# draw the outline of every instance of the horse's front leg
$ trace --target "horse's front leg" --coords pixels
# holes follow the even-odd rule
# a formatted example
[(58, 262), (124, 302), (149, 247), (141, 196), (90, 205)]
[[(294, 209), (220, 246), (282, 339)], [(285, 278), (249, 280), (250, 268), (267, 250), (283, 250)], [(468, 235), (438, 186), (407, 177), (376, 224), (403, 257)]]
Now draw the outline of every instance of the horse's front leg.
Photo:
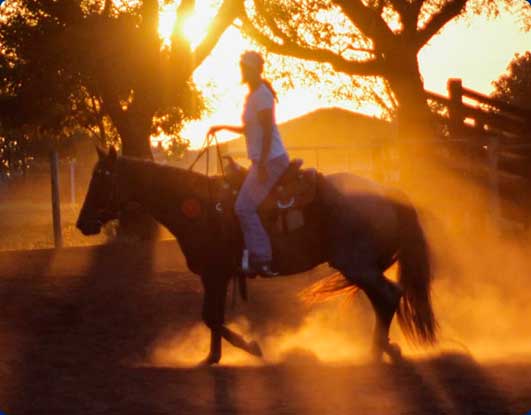
[(252, 341), (248, 342), (239, 334), (223, 326), (221, 331), (222, 337), (234, 346), (241, 349), (254, 356), (258, 357), (262, 357), (263, 355), (262, 351), (259, 345), (256, 341)]
[(204, 289), (204, 297), (202, 313), (202, 318), (204, 322), (211, 331), (210, 349), (209, 354), (206, 359), (202, 362), (202, 365), (213, 365), (220, 361), (222, 354), (222, 330), (224, 322), (226, 293), (228, 284), (228, 278), (214, 274), (206, 274), (201, 276)]

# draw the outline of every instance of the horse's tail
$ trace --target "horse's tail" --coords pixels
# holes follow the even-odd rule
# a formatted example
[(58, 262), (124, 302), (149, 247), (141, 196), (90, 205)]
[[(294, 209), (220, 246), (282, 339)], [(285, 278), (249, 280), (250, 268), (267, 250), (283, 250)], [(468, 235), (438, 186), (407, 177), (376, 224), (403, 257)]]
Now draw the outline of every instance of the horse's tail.
[(348, 279), (344, 277), (341, 273), (338, 272), (318, 280), (310, 286), (299, 293), (299, 297), (305, 304), (310, 305), (322, 303), (340, 296), (347, 295), (351, 298), (356, 294), (359, 288)]
[(396, 201), (398, 215), (400, 242), (398, 250), (399, 274), (399, 281), (404, 291), (403, 297), (398, 309), (397, 314), (399, 324), (406, 337), (420, 344), (433, 344), (436, 340), (437, 324), (431, 302), (431, 282), (432, 278), (428, 244), (423, 230), (420, 224), (415, 208), (406, 201)]

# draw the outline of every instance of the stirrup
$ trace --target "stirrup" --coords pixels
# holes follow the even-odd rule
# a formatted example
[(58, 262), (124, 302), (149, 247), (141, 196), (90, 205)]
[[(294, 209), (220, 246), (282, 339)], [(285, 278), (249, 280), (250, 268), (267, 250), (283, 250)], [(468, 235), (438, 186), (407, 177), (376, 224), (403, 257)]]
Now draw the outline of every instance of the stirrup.
[(271, 278), (275, 277), (279, 275), (279, 273), (272, 270), (270, 264), (268, 263), (261, 263), (263, 264), (258, 264), (252, 267), (252, 268), (256, 273), (262, 277), (267, 278)]
[(275, 277), (279, 275), (279, 273), (273, 271), (269, 263), (263, 263), (251, 264), (249, 252), (247, 249), (244, 249), (242, 257), (241, 269), (244, 275), (250, 278), (253, 278), (259, 275), (266, 278), (270, 278)]

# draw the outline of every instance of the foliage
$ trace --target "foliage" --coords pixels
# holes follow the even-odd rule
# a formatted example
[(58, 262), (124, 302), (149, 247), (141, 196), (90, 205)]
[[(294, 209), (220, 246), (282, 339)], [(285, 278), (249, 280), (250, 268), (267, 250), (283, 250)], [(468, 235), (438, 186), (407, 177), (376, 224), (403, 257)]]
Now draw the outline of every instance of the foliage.
[(523, 108), (531, 110), (531, 52), (528, 51), (522, 55), (517, 54), (507, 67), (507, 72), (501, 75), (493, 84), (495, 88), (494, 97)]
[(263, 44), (270, 50), (277, 53), (330, 64), (339, 71), (357, 75), (380, 75), (384, 76), (390, 72), (388, 56), (392, 54), (394, 49), (402, 51), (400, 44), (417, 52), (452, 19), (482, 13), (488, 16), (496, 16), (504, 9), (520, 16), (523, 23), (531, 21), (531, 9), (509, 0), (370, 0), (363, 2), (359, 0), (350, 1), (342, 0), (249, 0), (243, 20), (243, 30), (253, 38)]
[[(327, 65), (328, 70), (373, 80), (373, 85), (380, 85), (376, 95), (379, 103), (389, 107), (393, 111), (396, 107), (401, 126), (406, 135), (410, 135), (416, 125), (429, 124), (429, 111), (423, 91), (423, 83), (418, 64), (418, 53), (430, 39), (452, 20), (480, 13), (490, 16), (495, 16), (505, 9), (520, 16), (523, 24), (531, 22), (531, 9), (508, 0), (325, 0), (247, 0), (242, 29), (271, 52)], [(381, 87), (383, 81), (388, 87), (388, 91)], [(388, 105), (395, 101), (397, 105)]]
[(235, 17), (234, 0), (227, 0), (222, 3), (208, 33), (203, 42), (193, 52), (179, 29), (184, 17), (194, 2), (183, 0), (177, 10), (177, 25), (170, 47), (163, 47), (158, 32), (158, 19), (159, 5), (157, 0), (121, 3), (110, 0), (19, 0), (5, 4), (0, 19), (0, 135), (5, 135), (7, 131), (20, 131), (8, 139), (12, 144), (21, 131), (32, 131), (28, 139), (35, 140), (44, 135), (48, 137), (69, 137), (72, 131), (83, 127), (95, 140), (105, 143), (120, 138), (125, 154), (142, 157), (151, 157), (149, 138), (151, 134), (163, 132), (177, 143), (185, 144), (179, 134), (183, 121), (198, 118), (203, 110), (202, 97), (190, 78), (194, 70), (210, 52), (221, 35)]

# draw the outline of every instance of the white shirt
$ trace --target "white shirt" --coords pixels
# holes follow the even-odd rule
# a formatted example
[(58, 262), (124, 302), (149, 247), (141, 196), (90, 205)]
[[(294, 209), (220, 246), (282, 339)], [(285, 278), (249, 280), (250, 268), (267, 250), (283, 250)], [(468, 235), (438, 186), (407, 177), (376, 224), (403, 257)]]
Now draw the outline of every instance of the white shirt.
[(269, 160), (287, 153), (282, 142), (276, 122), (274, 113), (275, 105), (273, 94), (263, 82), (257, 89), (248, 95), (245, 102), (242, 116), (248, 156), (252, 161), (260, 161), (263, 142), (263, 129), (258, 118), (258, 113), (264, 110), (271, 109), (273, 113), (272, 137), (270, 153), (268, 159)]

